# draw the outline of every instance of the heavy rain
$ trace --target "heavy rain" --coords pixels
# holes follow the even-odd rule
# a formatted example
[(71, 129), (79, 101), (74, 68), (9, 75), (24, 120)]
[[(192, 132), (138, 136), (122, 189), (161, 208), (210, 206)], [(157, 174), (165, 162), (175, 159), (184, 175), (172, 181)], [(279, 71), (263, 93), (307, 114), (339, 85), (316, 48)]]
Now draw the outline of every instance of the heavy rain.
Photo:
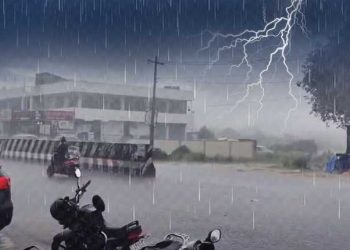
[(350, 228), (350, 200), (347, 195), (350, 189), (350, 111), (348, 103), (349, 87), (350, 2), (342, 0), (37, 0), (1, 0), (0, 6), (0, 152), (0, 249), (59, 249), (98, 250), (107, 249), (134, 250), (187, 249), (191, 250), (272, 249), (346, 249), (350, 242), (347, 232)]

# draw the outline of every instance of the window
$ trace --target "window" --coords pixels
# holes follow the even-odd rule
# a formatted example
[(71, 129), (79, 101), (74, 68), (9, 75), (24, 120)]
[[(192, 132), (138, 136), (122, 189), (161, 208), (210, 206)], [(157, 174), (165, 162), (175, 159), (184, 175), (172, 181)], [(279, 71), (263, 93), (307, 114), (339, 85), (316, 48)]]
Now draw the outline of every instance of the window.
[(37, 110), (42, 108), (42, 97), (38, 96), (33, 96), (32, 99), (33, 97), (32, 109)]
[(186, 112), (187, 107), (187, 103), (186, 101), (182, 101), (170, 100), (169, 103), (169, 113), (175, 113), (182, 114), (186, 114), (187, 110)]
[(109, 95), (105, 95), (104, 98), (104, 108), (107, 109), (116, 110), (120, 110), (121, 108), (121, 97), (119, 96)]
[(62, 108), (77, 107), (77, 102), (78, 98), (76, 93), (63, 93), (61, 94), (54, 94), (38, 96), (33, 96), (33, 108), (34, 110), (39, 109), (49, 109)]
[(22, 102), (21, 98), (10, 98), (12, 99), (8, 99), (4, 101), (3, 105), (6, 106), (3, 108), (8, 108), (14, 110), (21, 110), (22, 106)]
[(102, 109), (103, 105), (103, 100), (102, 95), (98, 94), (93, 94), (81, 93), (82, 99), (82, 106), (83, 108), (98, 109)]
[(137, 97), (126, 97), (125, 106), (125, 110), (128, 110), (130, 106), (130, 110), (132, 111), (145, 111), (148, 106), (148, 100), (147, 98)]
[(66, 100), (64, 104), (64, 107), (77, 107), (78, 105), (78, 94), (76, 93), (71, 93), (67, 95), (66, 94), (66, 99), (64, 100)]
[(167, 101), (163, 99), (157, 99), (156, 102), (156, 111), (160, 113), (166, 113), (167, 111)]

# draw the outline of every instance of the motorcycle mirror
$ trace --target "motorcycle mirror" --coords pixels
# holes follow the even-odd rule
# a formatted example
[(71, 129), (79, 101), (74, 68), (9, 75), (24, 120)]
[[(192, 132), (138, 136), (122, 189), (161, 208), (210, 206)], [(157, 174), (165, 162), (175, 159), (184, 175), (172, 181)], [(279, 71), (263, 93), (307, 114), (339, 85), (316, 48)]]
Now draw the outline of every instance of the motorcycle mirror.
[(75, 176), (78, 180), (81, 176), (81, 172), (79, 168), (76, 168), (75, 171)]
[(217, 229), (216, 229), (212, 231), (211, 231), (208, 236), (208, 237), (212, 243), (216, 243), (216, 242), (220, 241), (221, 237), (221, 230)]

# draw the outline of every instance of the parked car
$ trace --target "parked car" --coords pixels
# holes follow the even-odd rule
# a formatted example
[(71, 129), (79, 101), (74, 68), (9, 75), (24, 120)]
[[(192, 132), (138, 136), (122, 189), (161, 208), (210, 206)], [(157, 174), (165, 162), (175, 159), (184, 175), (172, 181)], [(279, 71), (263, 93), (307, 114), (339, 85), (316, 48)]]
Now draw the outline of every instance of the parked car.
[(5, 227), (11, 223), (13, 211), (13, 204), (11, 198), (11, 183), (10, 178), (7, 176), (0, 165), (0, 230), (1, 230)]

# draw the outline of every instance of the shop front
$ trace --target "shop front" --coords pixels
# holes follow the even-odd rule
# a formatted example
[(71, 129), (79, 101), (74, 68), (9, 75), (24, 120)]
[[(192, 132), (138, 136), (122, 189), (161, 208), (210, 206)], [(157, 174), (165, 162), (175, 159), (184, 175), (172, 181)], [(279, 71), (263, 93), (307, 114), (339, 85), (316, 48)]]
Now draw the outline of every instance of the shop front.
[(54, 137), (59, 134), (70, 132), (68, 133), (74, 133), (74, 123), (75, 115), (73, 111), (12, 111), (11, 118), (9, 122), (8, 131), (7, 131), (9, 135), (20, 134), (32, 134), (41, 136)]

